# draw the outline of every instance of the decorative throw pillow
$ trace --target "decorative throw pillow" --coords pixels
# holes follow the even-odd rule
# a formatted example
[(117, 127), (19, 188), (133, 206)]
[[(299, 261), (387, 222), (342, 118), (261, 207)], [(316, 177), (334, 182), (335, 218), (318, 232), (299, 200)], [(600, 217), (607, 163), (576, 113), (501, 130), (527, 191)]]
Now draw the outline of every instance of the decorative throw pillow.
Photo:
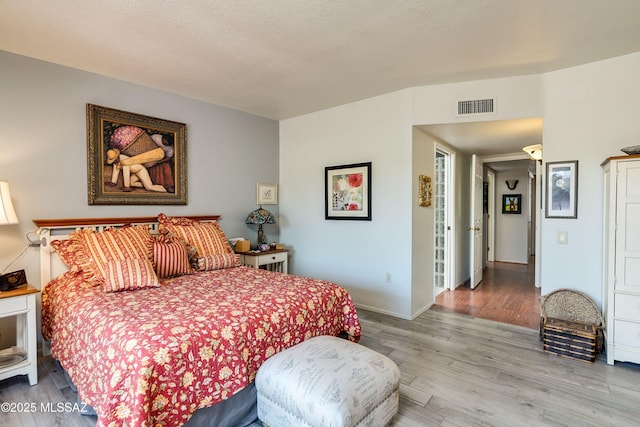
[(107, 265), (110, 261), (128, 259), (146, 259), (151, 261), (152, 257), (149, 241), (151, 237), (148, 227), (142, 225), (125, 227), (117, 229), (113, 228), (98, 232), (91, 229), (83, 229), (70, 233), (70, 239), (77, 243), (81, 249), (77, 255), (77, 260), (86, 280), (94, 286), (103, 284)]
[(175, 217), (168, 217), (163, 214), (159, 214), (158, 219), (160, 232), (181, 240), (186, 244), (195, 247), (198, 257), (202, 257), (207, 255), (225, 253), (233, 254), (233, 251), (224, 233), (221, 229), (217, 221), (207, 222), (200, 222), (191, 220), (187, 218)]
[(236, 267), (240, 266), (241, 264), (239, 255), (235, 254), (223, 253), (225, 254), (212, 254), (197, 258), (196, 268), (200, 271), (205, 271), (222, 269)]
[(153, 269), (151, 262), (147, 259), (143, 259), (125, 258), (126, 259), (112, 260), (106, 263), (103, 288), (103, 292), (114, 292), (147, 288), (159, 287), (159, 283), (158, 278)]
[(81, 266), (80, 268), (81, 260), (77, 259), (81, 257), (81, 253), (82, 247), (78, 245), (78, 243), (70, 239), (66, 239), (64, 240), (54, 240), (50, 242), (51, 245), (56, 251), (61, 260), (69, 267), (70, 271), (81, 271)]
[(161, 279), (183, 275), (192, 273), (187, 246), (180, 240), (172, 240), (164, 236), (159, 236), (152, 238), (153, 252), (153, 261), (157, 275)]

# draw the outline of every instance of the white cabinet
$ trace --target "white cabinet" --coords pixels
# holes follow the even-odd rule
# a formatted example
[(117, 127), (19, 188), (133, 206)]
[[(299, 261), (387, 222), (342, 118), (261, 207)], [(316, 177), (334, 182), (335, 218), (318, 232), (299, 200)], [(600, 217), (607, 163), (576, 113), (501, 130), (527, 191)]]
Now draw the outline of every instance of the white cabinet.
[(12, 377), (16, 375), (28, 375), (30, 385), (35, 385), (37, 381), (36, 313), (36, 294), (41, 291), (29, 285), (25, 287), (0, 293), (0, 318), (15, 316), (17, 318), (16, 325), (16, 347), (26, 352), (26, 359), (18, 363), (3, 367), (0, 367), (0, 380)]
[(640, 363), (640, 155), (610, 157), (602, 164), (604, 171), (604, 269), (603, 306), (606, 322), (607, 337), (606, 341), (607, 363), (612, 364), (616, 361), (624, 361)]
[(257, 268), (263, 267), (270, 271), (280, 272), (286, 274), (288, 271), (288, 250), (270, 250), (272, 251), (252, 253), (252, 252), (241, 254), (241, 263), (246, 266)]

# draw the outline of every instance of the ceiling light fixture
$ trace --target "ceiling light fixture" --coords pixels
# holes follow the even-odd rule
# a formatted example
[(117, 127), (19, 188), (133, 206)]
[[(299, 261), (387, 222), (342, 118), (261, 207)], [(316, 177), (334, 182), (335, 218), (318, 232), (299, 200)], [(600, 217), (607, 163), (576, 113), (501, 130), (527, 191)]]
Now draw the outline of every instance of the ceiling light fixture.
[(541, 161), (542, 159), (542, 145), (540, 144), (533, 144), (535, 145), (530, 145), (522, 148), (524, 149), (521, 149), (528, 154), (530, 158), (534, 160)]

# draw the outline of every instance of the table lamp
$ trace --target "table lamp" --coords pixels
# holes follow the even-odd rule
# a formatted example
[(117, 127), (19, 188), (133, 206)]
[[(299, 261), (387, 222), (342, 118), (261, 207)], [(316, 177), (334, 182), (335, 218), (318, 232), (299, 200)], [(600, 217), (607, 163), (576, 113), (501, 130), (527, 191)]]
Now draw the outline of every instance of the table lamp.
[[(18, 220), (13, 207), (8, 182), (4, 181), (0, 181), (0, 225), (18, 224)], [(16, 261), (14, 259), (0, 274), (0, 291), (6, 291), (11, 290), (26, 283), (26, 278), (24, 270), (20, 270), (12, 273), (4, 274), (7, 269)], [(17, 258), (20, 258), (25, 252), (26, 250)]]
[(17, 224), (18, 220), (13, 207), (8, 182), (4, 181), (0, 181), (0, 225)]
[(246, 220), (246, 224), (259, 224), (258, 233), (258, 239), (257, 244), (263, 244), (268, 242), (264, 234), (263, 229), (263, 224), (272, 224), (276, 223), (276, 221), (272, 214), (261, 206), (259, 208), (251, 212), (248, 216)]

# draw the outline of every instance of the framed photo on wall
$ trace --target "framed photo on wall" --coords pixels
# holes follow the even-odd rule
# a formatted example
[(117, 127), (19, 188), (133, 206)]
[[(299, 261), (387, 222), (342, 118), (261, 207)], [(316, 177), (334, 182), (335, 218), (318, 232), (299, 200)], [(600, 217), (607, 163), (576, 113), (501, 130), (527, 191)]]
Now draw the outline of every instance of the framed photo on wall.
[(431, 206), (432, 200), (432, 194), (431, 177), (424, 175), (419, 175), (419, 206), (427, 207)]
[(277, 205), (277, 185), (273, 184), (257, 183), (257, 205)]
[(87, 106), (88, 205), (187, 205), (186, 124), (171, 121), (89, 104)]
[(371, 220), (371, 162), (363, 163), (325, 167), (325, 219), (330, 220)]
[(521, 194), (503, 194), (502, 199), (502, 214), (521, 214)]
[(578, 161), (566, 161), (562, 162), (550, 162), (546, 163), (546, 183), (545, 218), (577, 218), (577, 200), (578, 178)]

